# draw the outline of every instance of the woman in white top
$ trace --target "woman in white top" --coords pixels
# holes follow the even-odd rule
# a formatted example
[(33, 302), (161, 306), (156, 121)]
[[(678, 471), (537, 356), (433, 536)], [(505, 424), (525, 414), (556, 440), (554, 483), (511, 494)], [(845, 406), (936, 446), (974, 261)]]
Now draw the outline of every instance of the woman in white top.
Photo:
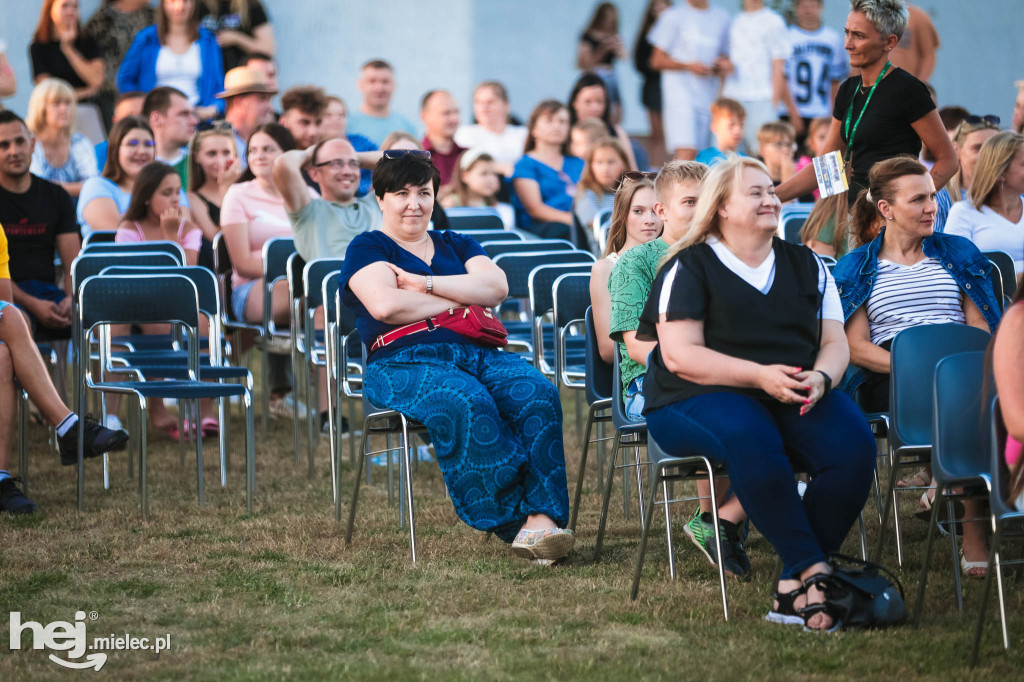
[(479, 149), (489, 154), (496, 162), (499, 173), (506, 177), (511, 177), (514, 165), (522, 155), (527, 135), (527, 129), (523, 126), (510, 124), (510, 106), (507, 91), (503, 84), (497, 81), (483, 81), (476, 87), (473, 97), (473, 111), (476, 124), (460, 126), (455, 135), (455, 142), (466, 149)]
[(82, 133), (73, 132), (77, 99), (71, 86), (63, 80), (48, 77), (35, 86), (30, 97), (26, 124), (36, 138), (36, 145), (32, 155), (31, 172), (44, 179), (62, 186), (68, 193), (77, 198), (86, 179), (98, 175), (94, 146)]
[(1003, 251), (1013, 258), (1018, 281), (1024, 271), (1024, 197), (1024, 136), (1011, 132), (1001, 132), (990, 138), (981, 149), (969, 193), (969, 201), (954, 204), (947, 219), (945, 232), (970, 238), (981, 251)]
[(953, 204), (966, 200), (977, 165), (981, 149), (987, 141), (1000, 132), (998, 116), (969, 116), (956, 127), (951, 138), (959, 160), (959, 168), (946, 185), (937, 192), (938, 211), (936, 217), (935, 230), (939, 232), (944, 231), (949, 212)]
[(635, 246), (649, 242), (660, 237), (664, 224), (654, 210), (656, 199), (654, 188), (655, 173), (625, 172), (614, 197), (613, 211), (606, 244), (601, 259), (594, 264), (591, 273), (590, 287), (594, 321), (600, 355), (605, 362), (612, 363), (615, 351), (615, 343), (609, 335), (611, 302), (608, 284), (609, 278), (619, 256)]

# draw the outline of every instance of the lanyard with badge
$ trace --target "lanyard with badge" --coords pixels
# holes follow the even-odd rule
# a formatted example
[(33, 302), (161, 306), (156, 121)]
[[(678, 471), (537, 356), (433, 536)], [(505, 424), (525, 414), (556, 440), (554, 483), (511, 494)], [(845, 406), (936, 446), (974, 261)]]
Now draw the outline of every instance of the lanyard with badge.
[(852, 98), (847, 111), (844, 123), (844, 133), (847, 144), (848, 158), (845, 164), (840, 151), (835, 151), (812, 160), (822, 199), (849, 190), (849, 185), (845, 170), (847, 165), (852, 167), (854, 140), (861, 121), (868, 107), (876, 89), (892, 65), (888, 60), (868, 92), (868, 94), (855, 122), (853, 116), (854, 103)]

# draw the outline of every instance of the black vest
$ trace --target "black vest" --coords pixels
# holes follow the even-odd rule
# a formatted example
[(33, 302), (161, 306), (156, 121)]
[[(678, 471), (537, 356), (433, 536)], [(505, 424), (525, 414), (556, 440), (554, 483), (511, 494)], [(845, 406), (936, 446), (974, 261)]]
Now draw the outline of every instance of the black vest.
[[(776, 238), (772, 242), (776, 260), (774, 281), (767, 294), (763, 294), (726, 267), (707, 243), (700, 243), (684, 250), (661, 270), (667, 274), (675, 264), (688, 269), (703, 286), (706, 299), (704, 307), (704, 339), (706, 347), (724, 354), (762, 364), (784, 364), (808, 369), (813, 367), (820, 346), (822, 291), (818, 289), (819, 269), (817, 257), (805, 246), (791, 244)], [(772, 399), (760, 389), (698, 384), (684, 379), (665, 368), (659, 348), (652, 353), (644, 384), (645, 410), (659, 407), (705, 393), (728, 391), (740, 392), (759, 399)], [(661, 287), (655, 285), (643, 316), (647, 322), (658, 319), (657, 300)], [(672, 296), (684, 295), (677, 290)]]

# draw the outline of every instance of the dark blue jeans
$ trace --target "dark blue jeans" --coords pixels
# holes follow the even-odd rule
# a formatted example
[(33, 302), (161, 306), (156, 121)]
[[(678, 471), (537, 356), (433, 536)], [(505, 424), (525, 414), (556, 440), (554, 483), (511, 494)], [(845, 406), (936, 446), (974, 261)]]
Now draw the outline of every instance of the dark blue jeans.
[[(791, 578), (838, 550), (865, 503), (872, 482), (875, 459), (875, 441), (861, 412), (847, 395), (832, 390), (806, 416), (799, 416), (799, 406), (759, 400), (737, 393), (723, 392), (700, 395), (646, 413), (649, 433), (668, 454), (679, 456), (701, 454), (728, 467), (730, 483), (750, 520), (771, 543), (783, 562), (782, 579)], [(794, 472), (807, 472), (811, 478), (802, 501), (797, 491)]]

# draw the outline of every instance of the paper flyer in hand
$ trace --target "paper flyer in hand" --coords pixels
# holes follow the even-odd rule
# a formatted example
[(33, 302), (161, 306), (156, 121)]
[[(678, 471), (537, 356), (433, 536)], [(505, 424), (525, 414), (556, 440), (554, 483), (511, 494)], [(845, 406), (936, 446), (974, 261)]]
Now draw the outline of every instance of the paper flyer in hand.
[(849, 187), (842, 156), (839, 151), (834, 151), (813, 159), (813, 164), (821, 199), (848, 191)]

